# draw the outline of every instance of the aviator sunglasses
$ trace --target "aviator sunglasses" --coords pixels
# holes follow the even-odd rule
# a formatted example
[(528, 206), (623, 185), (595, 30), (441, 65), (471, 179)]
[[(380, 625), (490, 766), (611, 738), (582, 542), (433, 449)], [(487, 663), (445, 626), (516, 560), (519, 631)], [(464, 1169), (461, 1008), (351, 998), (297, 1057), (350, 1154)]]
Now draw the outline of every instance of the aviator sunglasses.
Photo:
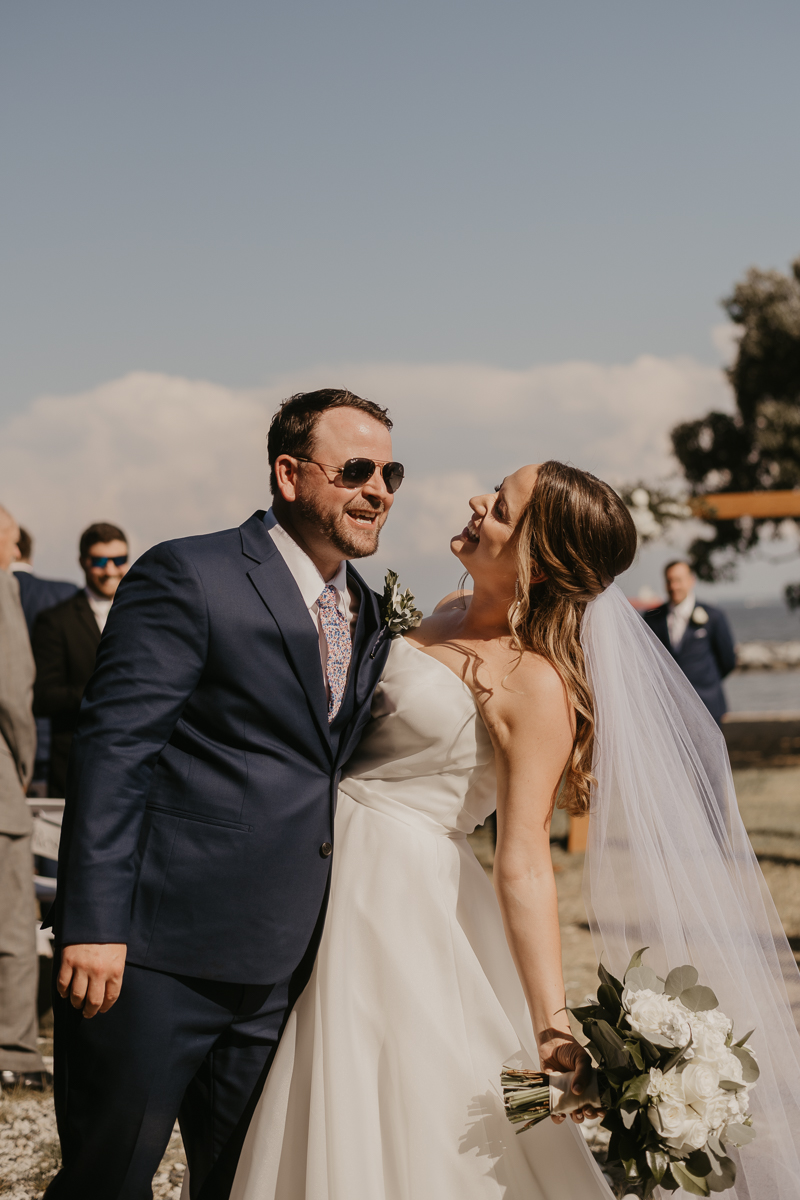
[(128, 554), (123, 555), (111, 556), (90, 556), (89, 561), (92, 568), (104, 569), (110, 561), (117, 567), (121, 567), (128, 563)]
[(330, 464), (325, 464), (303, 456), (293, 455), (300, 461), (311, 463), (320, 467), (332, 470), (341, 475), (342, 484), (347, 487), (361, 487), (371, 479), (375, 471), (379, 469), (388, 492), (392, 494), (398, 490), (404, 480), (404, 468), (401, 463), (393, 461), (382, 464), (367, 458), (349, 458), (341, 468)]

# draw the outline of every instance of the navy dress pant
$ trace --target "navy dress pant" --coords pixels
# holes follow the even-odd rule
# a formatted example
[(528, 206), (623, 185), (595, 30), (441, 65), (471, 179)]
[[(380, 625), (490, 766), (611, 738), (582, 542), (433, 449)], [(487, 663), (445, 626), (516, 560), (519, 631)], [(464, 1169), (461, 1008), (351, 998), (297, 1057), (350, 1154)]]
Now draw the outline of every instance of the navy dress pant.
[(46, 1192), (47, 1200), (151, 1200), (151, 1184), (178, 1117), (189, 1164), (191, 1200), (224, 1200), (229, 1194), (244, 1136), (289, 1012), (309, 973), (272, 985), (240, 985), (178, 976), (127, 964), (120, 997), (108, 1012), (88, 1019), (55, 994), (55, 1102), (64, 1165)]

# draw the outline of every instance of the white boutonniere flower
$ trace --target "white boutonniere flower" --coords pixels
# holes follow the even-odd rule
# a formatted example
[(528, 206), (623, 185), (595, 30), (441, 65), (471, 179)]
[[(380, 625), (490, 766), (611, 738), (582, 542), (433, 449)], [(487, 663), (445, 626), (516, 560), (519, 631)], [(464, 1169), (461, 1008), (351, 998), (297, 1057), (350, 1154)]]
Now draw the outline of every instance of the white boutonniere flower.
[(381, 618), (391, 637), (397, 637), (419, 625), (423, 616), (422, 612), (415, 607), (415, 598), (408, 588), (402, 593), (399, 588), (398, 575), (391, 570), (386, 573), (383, 596), (380, 605)]
[(379, 604), (382, 627), (370, 657), (374, 659), (378, 649), (387, 638), (395, 638), (418, 626), (422, 621), (423, 613), (417, 609), (414, 595), (408, 588), (401, 593), (397, 573), (390, 570), (386, 573), (384, 584), (384, 592)]
[(701, 606), (695, 606), (691, 619), (692, 623), (699, 626), (703, 626), (707, 624), (709, 620), (709, 615), (705, 609)]

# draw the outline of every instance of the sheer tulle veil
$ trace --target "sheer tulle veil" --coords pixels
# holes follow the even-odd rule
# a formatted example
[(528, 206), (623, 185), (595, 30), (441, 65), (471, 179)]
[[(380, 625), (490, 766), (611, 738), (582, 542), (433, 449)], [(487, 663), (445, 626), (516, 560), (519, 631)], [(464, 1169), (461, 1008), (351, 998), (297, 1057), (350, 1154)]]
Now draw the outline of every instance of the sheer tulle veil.
[(725, 1194), (740, 1200), (796, 1200), (800, 1195), (800, 1036), (794, 1023), (800, 1012), (800, 975), (739, 815), (727, 752), (721, 732), (676, 664), (615, 584), (587, 605), (582, 624), (581, 641), (595, 702), (596, 734), (593, 769), (597, 782), (593, 795), (584, 881), (584, 897), (598, 957), (618, 976), (635, 950), (650, 946), (646, 961), (662, 975), (671, 967), (687, 962), (694, 964), (741, 1036), (755, 1028), (751, 1042), (762, 1073), (750, 1100), (758, 1137), (734, 1155), (739, 1165), (735, 1189)]

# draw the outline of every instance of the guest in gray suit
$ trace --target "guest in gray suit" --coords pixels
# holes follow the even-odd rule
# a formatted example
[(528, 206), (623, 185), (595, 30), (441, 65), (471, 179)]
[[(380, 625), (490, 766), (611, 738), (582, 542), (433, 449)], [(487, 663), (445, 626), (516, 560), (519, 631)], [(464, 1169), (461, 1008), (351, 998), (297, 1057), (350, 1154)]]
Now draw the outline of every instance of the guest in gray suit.
[(35, 936), (36, 915), (31, 842), (32, 818), (25, 801), (26, 789), (32, 773), (37, 736), (32, 711), (34, 664), (17, 581), (8, 568), (17, 556), (18, 524), (5, 509), (0, 508), (0, 1086), (5, 1089), (20, 1086), (40, 1091), (48, 1078), (37, 1045), (37, 1009), (38, 966)]

